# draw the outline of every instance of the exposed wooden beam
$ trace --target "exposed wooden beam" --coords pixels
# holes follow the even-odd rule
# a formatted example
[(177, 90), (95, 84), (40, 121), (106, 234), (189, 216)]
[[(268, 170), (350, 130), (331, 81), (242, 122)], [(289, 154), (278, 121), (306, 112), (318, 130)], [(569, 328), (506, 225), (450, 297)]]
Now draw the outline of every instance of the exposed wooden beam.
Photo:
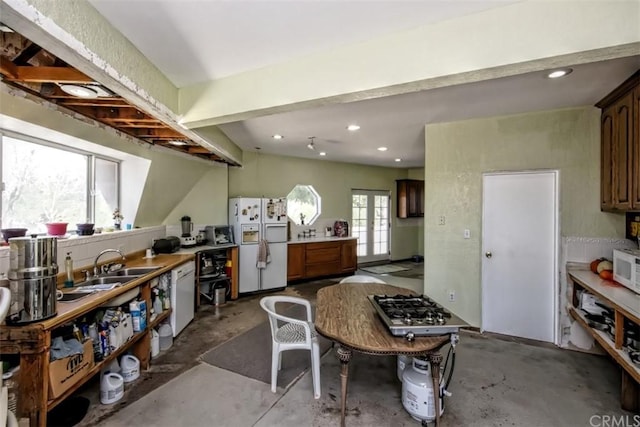
[(183, 135), (171, 129), (137, 129), (133, 128), (126, 131), (140, 138), (166, 139), (182, 139), (185, 137)]
[(204, 147), (198, 146), (196, 147), (188, 147), (187, 151), (188, 151), (189, 154), (210, 154), (210, 151)]
[(31, 43), (28, 47), (23, 50), (17, 57), (13, 59), (13, 63), (18, 66), (22, 66), (27, 65), (29, 60), (30, 60), (38, 53), (43, 49), (34, 43)]
[(16, 73), (8, 78), (6, 79), (24, 82), (39, 83), (51, 82), (64, 83), (87, 83), (95, 81), (74, 68), (68, 67), (43, 67), (21, 66), (15, 66)]
[(106, 107), (104, 108), (115, 107), (117, 108), (122, 107), (130, 107), (125, 101), (116, 99), (82, 99), (74, 98), (72, 99), (59, 99), (57, 102), (58, 104), (66, 106), (77, 106), (100, 107)]
[(6, 77), (12, 79), (18, 77), (18, 71), (16, 66), (7, 58), (3, 56), (0, 56), (0, 73)]

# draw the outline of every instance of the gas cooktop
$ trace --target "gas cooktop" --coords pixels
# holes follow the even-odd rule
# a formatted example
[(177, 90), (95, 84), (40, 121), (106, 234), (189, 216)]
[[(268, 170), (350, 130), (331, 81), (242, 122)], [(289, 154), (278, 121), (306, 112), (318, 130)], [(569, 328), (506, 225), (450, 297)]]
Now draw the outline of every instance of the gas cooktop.
[(444, 308), (428, 297), (423, 295), (369, 295), (368, 298), (378, 313), (383, 322), (394, 336), (403, 336), (410, 340), (418, 336), (433, 336), (457, 333), (460, 327), (469, 326), (466, 322)]

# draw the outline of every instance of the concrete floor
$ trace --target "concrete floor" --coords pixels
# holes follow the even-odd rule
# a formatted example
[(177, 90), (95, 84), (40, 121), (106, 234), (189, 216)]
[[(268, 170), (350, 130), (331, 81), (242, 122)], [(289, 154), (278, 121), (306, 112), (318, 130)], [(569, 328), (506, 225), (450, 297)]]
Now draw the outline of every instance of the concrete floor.
[[(306, 373), (288, 389), (279, 388), (277, 393), (271, 393), (269, 385), (198, 361), (198, 356), (267, 319), (258, 304), (259, 295), (242, 298), (219, 308), (202, 306), (194, 320), (174, 342), (174, 346), (152, 362), (152, 368), (133, 384), (127, 385), (124, 399), (113, 405), (101, 405), (98, 401), (99, 385), (96, 378), (80, 392), (93, 402), (88, 413), (79, 425), (112, 427), (137, 425), (152, 426), (338, 426), (340, 418), (340, 365), (332, 349), (322, 357), (321, 370), (322, 397), (314, 401), (310, 372)], [(619, 409), (620, 375), (617, 366), (607, 358), (564, 350), (548, 345), (533, 345), (504, 337), (485, 336), (472, 332), (464, 332), (457, 350), (456, 365), (449, 389), (453, 394), (446, 402), (442, 426), (589, 426), (590, 417), (603, 415), (632, 416)], [(401, 402), (401, 384), (396, 377), (396, 357), (368, 356), (355, 353), (350, 365), (347, 422), (348, 426), (415, 426), (420, 424), (405, 411)], [(338, 280), (332, 279), (294, 285), (281, 292), (314, 300), (318, 289)], [(389, 275), (378, 275), (389, 283), (422, 292), (422, 281)]]

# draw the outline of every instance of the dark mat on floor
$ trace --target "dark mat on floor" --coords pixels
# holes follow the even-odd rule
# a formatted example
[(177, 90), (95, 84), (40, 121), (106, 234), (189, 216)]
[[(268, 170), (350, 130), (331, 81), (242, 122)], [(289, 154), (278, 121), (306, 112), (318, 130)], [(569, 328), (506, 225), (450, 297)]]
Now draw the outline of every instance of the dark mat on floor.
[[(269, 322), (267, 321), (209, 351), (202, 356), (201, 360), (211, 365), (269, 384), (271, 383), (271, 346), (272, 340)], [(311, 367), (310, 352), (306, 350), (289, 350), (282, 353), (282, 368), (278, 374), (278, 386), (286, 388)], [(292, 306), (283, 313), (289, 317), (303, 318), (304, 310), (303, 306)], [(331, 342), (319, 336), (320, 346), (320, 355), (324, 354), (331, 346)]]

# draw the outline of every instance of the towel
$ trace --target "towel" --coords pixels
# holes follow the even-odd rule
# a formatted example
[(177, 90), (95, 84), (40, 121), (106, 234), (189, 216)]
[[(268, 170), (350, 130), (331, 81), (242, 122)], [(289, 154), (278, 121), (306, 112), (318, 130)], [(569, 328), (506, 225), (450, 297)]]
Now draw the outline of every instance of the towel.
[(267, 240), (261, 239), (258, 244), (258, 251), (256, 267), (259, 269), (263, 269), (266, 268), (266, 265), (271, 262), (270, 252)]

